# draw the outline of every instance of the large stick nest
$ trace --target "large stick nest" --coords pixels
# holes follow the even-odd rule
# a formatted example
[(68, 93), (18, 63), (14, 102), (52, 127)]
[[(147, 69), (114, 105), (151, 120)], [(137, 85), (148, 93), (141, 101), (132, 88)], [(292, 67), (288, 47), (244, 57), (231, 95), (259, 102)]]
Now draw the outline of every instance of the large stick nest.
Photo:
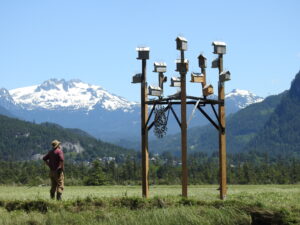
[(154, 111), (155, 116), (154, 121), (154, 133), (157, 138), (162, 138), (166, 135), (167, 131), (167, 126), (168, 118), (166, 114), (166, 110), (165, 107), (161, 106), (157, 106)]

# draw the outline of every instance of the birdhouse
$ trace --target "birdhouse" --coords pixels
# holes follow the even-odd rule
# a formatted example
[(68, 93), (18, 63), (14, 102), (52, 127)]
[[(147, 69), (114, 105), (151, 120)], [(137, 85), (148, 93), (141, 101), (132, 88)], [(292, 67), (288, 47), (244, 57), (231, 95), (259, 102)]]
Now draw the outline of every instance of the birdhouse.
[(148, 87), (148, 94), (151, 96), (161, 96), (162, 94), (162, 89), (160, 87), (156, 87), (151, 85)]
[(171, 80), (171, 85), (169, 86), (174, 87), (181, 87), (181, 81), (180, 77), (172, 77)]
[(139, 47), (135, 49), (138, 51), (138, 55), (137, 59), (149, 59), (149, 54), (150, 48), (148, 47)]
[(198, 57), (199, 65), (200, 68), (206, 68), (207, 66), (207, 61), (206, 57), (204, 57), (201, 53)]
[(163, 73), (166, 72), (166, 67), (167, 67), (166, 63), (162, 62), (155, 62), (154, 65), (154, 71), (152, 72), (156, 72), (161, 73), (159, 72)]
[(177, 50), (181, 50), (186, 51), (187, 49), (187, 40), (183, 37), (178, 36), (176, 39), (176, 46)]
[(197, 83), (201, 83), (205, 82), (205, 79), (204, 74), (200, 73), (191, 73), (191, 82)]
[(217, 41), (215, 41), (211, 44), (214, 46), (214, 52), (212, 53), (217, 54), (226, 54), (226, 43)]
[(177, 72), (181, 72), (186, 73), (188, 71), (189, 65), (188, 65), (189, 63), (187, 59), (186, 60), (185, 58), (183, 63), (181, 59), (177, 59), (176, 62), (176, 70)]
[(132, 83), (141, 83), (142, 81), (142, 74), (140, 73), (136, 74), (132, 77)]
[(217, 58), (212, 61), (212, 66), (210, 67), (214, 68), (218, 68), (219, 66), (219, 59)]
[(231, 79), (231, 75), (229, 71), (224, 71), (220, 73), (219, 78), (220, 82), (222, 82), (229, 81)]
[(214, 87), (210, 84), (208, 85), (206, 85), (203, 89), (203, 95), (206, 96), (212, 95), (214, 93), (213, 88)]

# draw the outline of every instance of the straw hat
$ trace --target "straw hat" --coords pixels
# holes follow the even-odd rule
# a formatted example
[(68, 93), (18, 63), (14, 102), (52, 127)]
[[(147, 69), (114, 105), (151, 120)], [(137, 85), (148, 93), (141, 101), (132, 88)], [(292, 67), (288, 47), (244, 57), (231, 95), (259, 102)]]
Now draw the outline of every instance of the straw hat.
[(55, 149), (62, 143), (57, 140), (53, 140), (51, 144), (54, 150)]

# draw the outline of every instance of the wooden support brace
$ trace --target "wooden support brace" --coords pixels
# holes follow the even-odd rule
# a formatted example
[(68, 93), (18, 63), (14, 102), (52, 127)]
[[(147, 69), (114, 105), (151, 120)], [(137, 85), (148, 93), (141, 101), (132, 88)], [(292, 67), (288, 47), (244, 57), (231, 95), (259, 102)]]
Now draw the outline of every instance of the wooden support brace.
[[(156, 103), (154, 103), (153, 107), (148, 118), (147, 122), (146, 123), (146, 127), (147, 127), (153, 113), (155, 109), (156, 105)], [(149, 131), (149, 128), (148, 129)]]
[(215, 105), (211, 105), (212, 108), (217, 120), (219, 124), (219, 127), (221, 127), (222, 132), (225, 132), (225, 130), (221, 123), (221, 122), (214, 106)]
[(202, 114), (206, 117), (217, 130), (219, 130), (219, 126), (215, 123), (205, 111), (198, 105), (198, 107), (197, 107)]
[(171, 105), (170, 107), (172, 112), (179, 126), (180, 127), (181, 127), (181, 123), (178, 118), (173, 108), (172, 107)]

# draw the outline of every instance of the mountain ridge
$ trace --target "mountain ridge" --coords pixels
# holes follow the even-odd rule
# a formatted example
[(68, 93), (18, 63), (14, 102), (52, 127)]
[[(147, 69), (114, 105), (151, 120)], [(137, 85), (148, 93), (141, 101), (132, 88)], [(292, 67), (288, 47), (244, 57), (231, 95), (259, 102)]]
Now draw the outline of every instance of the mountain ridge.
[[(119, 143), (123, 140), (135, 141), (140, 140), (140, 103), (129, 101), (122, 97), (110, 93), (100, 86), (88, 84), (76, 79), (67, 81), (63, 79), (50, 79), (39, 85), (35, 85), (11, 90), (1, 89), (0, 96), (0, 107), (1, 105), (19, 118), (29, 121), (34, 121), (37, 123), (47, 122), (56, 123), (68, 128), (78, 128), (83, 130), (98, 138), (115, 143)], [(251, 104), (261, 98), (254, 95), (247, 91), (235, 89), (234, 93), (229, 93), (227, 109), (231, 114), (239, 110), (246, 104)], [(169, 133), (177, 133), (177, 122), (171, 117), (170, 122)], [(199, 116), (199, 119), (194, 119), (192, 125), (203, 125), (208, 122)], [(188, 105), (188, 114), (192, 112), (193, 107)], [(174, 107), (175, 110), (180, 114), (180, 107)]]
[(0, 130), (0, 158), (3, 160), (26, 160), (39, 159), (41, 155), (46, 154), (48, 150), (50, 150), (50, 144), (53, 139), (57, 139), (61, 141), (65, 153), (69, 160), (82, 161), (92, 161), (99, 157), (116, 157), (121, 155), (125, 155), (133, 153), (133, 151), (96, 139), (83, 131), (76, 129), (67, 129), (55, 124), (50, 123), (36, 124), (5, 116), (0, 115), (0, 121), (1, 125)]
[(292, 154), (296, 152), (300, 153), (300, 87), (300, 71), (299, 71), (292, 82), (289, 90), (285, 96), (281, 100), (280, 104), (277, 106), (272, 115), (265, 125), (255, 137), (251, 141), (245, 148), (249, 151), (268, 151), (274, 154), (278, 154), (282, 153), (287, 154)]
[(102, 107), (108, 110), (115, 110), (120, 109), (126, 111), (132, 110), (132, 107), (136, 106), (138, 103), (127, 101), (126, 99), (110, 93), (102, 88), (101, 86), (87, 84), (77, 79), (73, 79), (69, 81), (54, 79), (49, 80), (45, 81), (40, 85), (36, 85), (20, 88), (9, 90), (9, 92), (14, 102), (20, 105), (24, 108), (31, 109), (38, 109), (40, 108), (49, 110), (62, 109), (68, 109), (76, 110), (80, 109), (90, 111), (100, 102)]
[[(279, 103), (281, 99), (287, 93), (285, 92), (278, 95), (269, 96), (263, 101), (253, 104), (233, 114), (228, 115), (226, 121), (227, 147), (228, 153), (232, 153), (241, 152), (246, 145), (251, 139), (265, 124)], [(210, 124), (203, 126), (197, 126), (188, 129), (188, 150), (190, 153), (195, 152), (203, 152), (210, 153), (218, 151), (218, 131)], [(180, 156), (180, 133), (167, 136), (161, 140), (157, 139), (150, 142), (149, 147), (150, 151), (159, 152), (170, 151)]]

